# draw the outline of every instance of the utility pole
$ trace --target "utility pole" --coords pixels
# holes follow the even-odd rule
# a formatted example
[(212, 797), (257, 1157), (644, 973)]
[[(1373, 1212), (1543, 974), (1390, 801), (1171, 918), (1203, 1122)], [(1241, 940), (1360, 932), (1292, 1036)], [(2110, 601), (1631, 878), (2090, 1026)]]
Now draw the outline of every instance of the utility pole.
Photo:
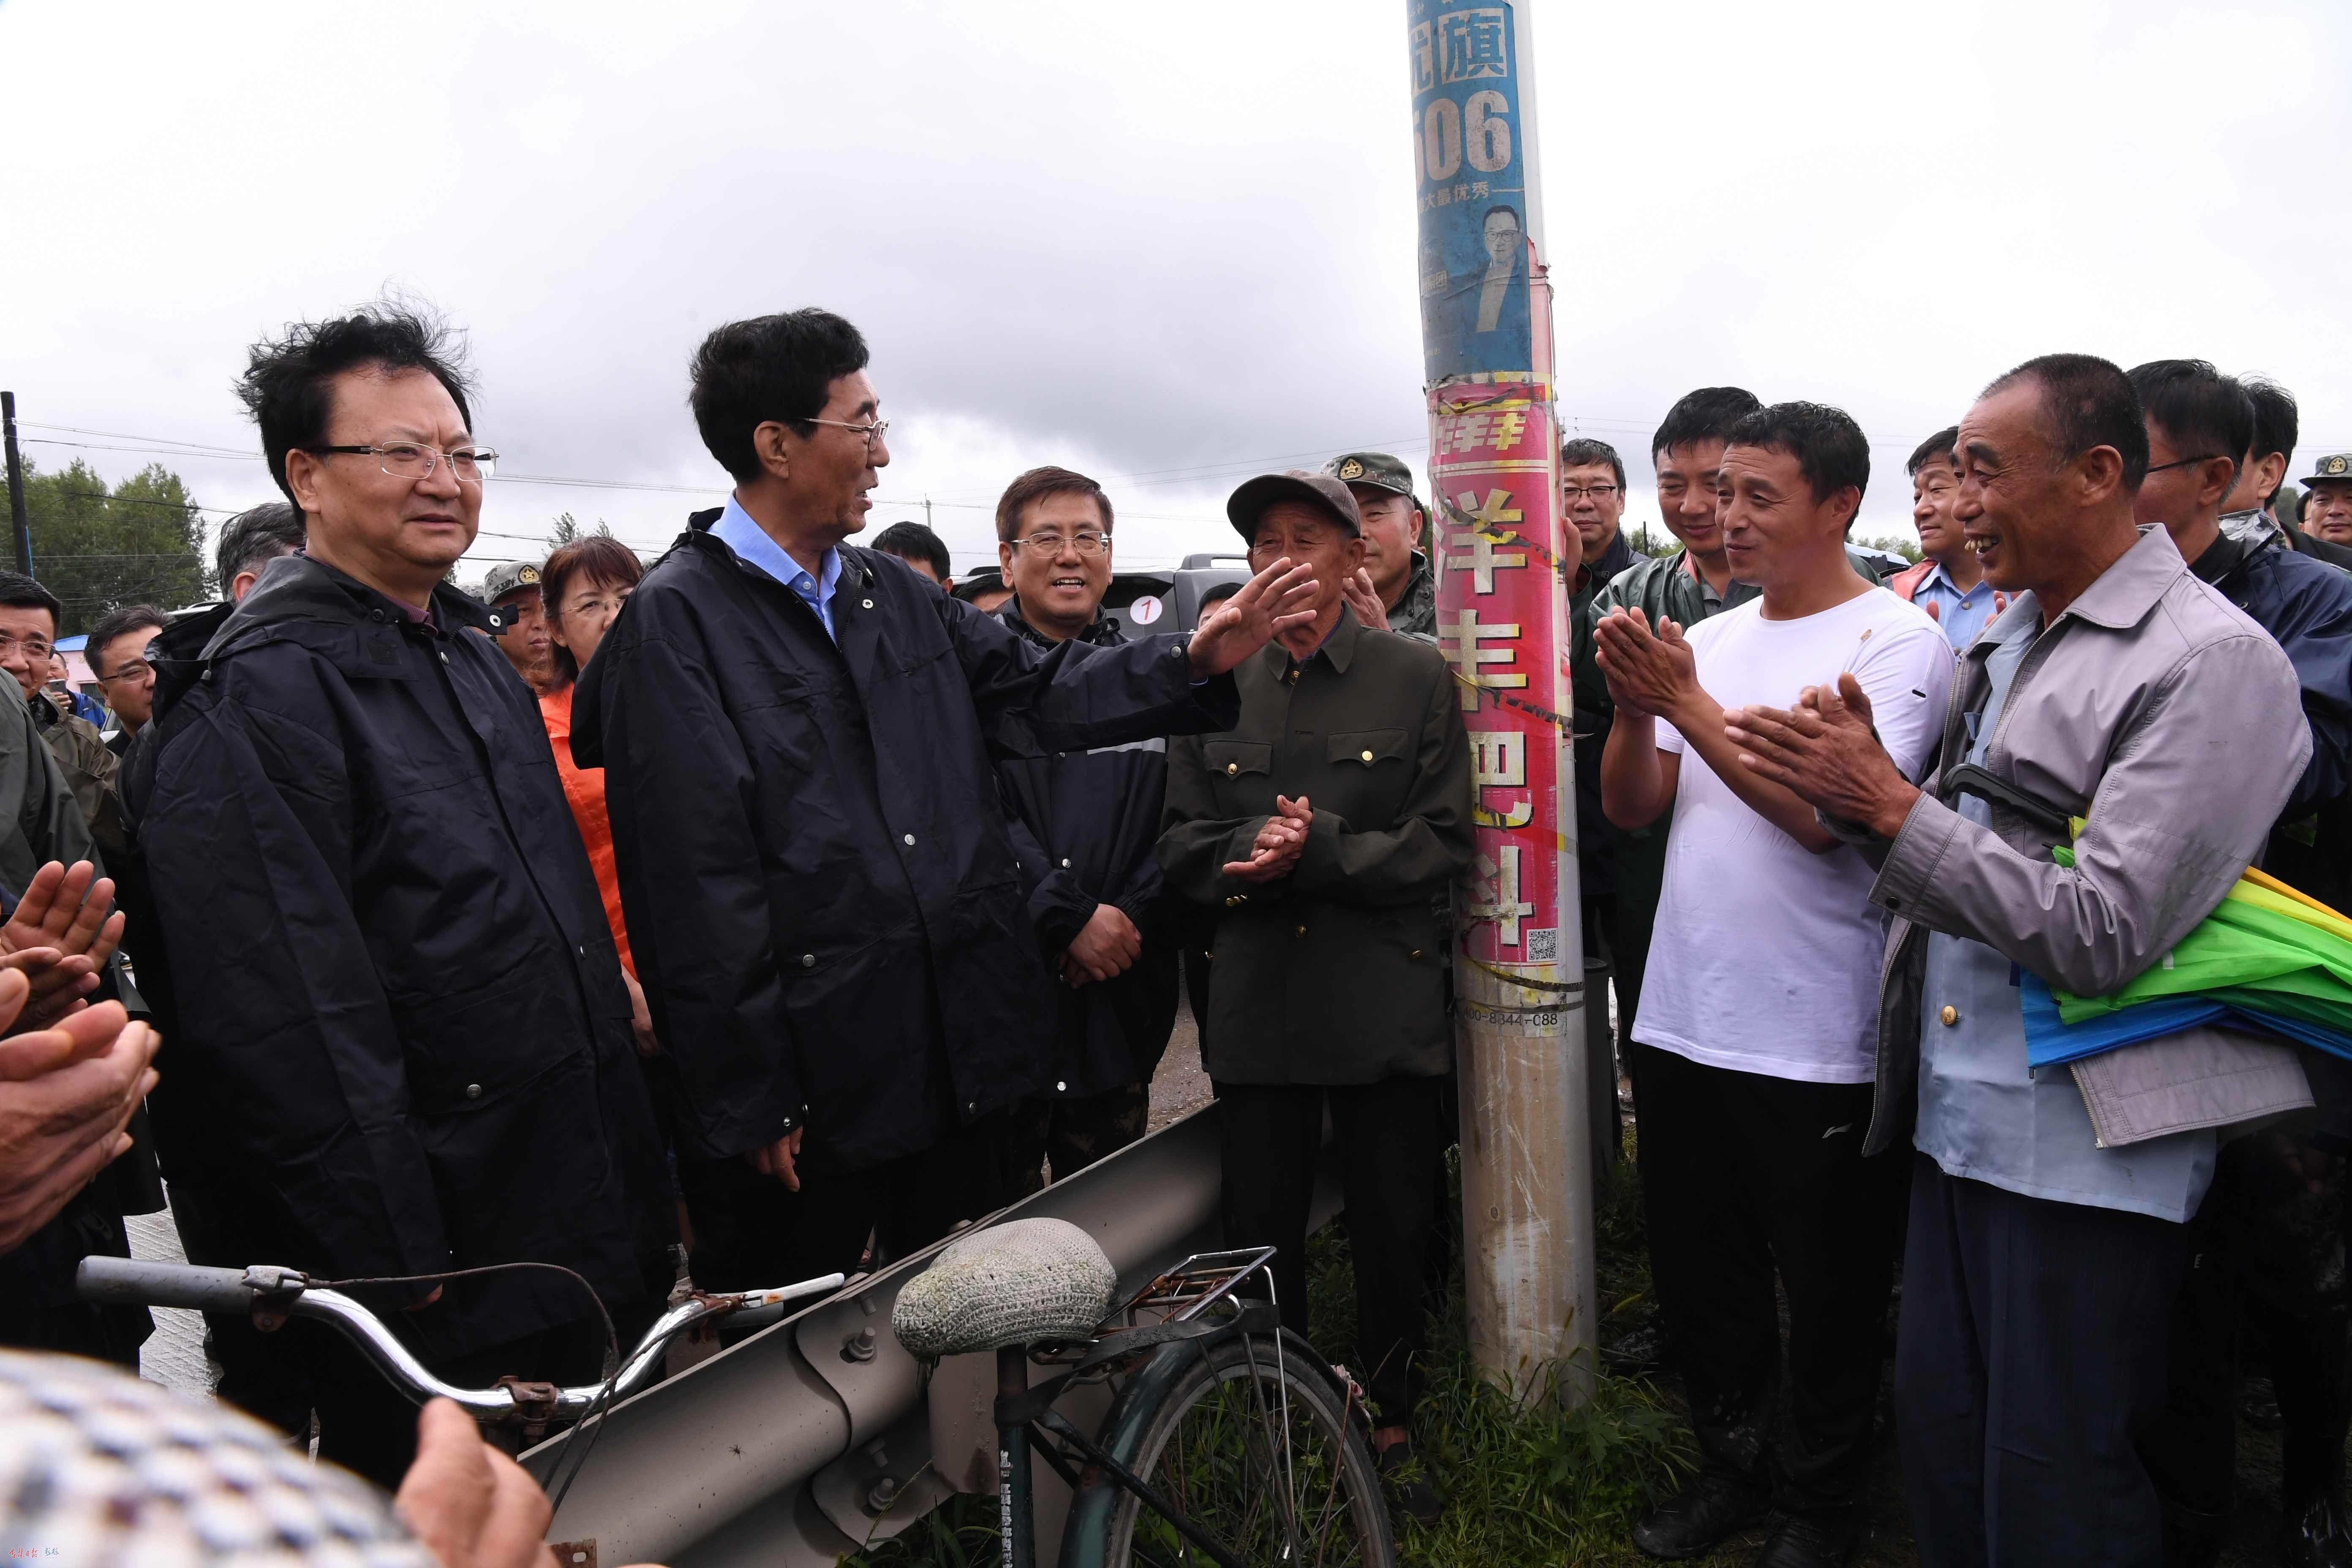
[(19, 571), (29, 577), (32, 573), (31, 545), (23, 473), (16, 430), (15, 394), (11, 391), (0, 391), (0, 439), (5, 439), (5, 454), (11, 525)]
[(1453, 663), (1474, 755), (1476, 850), (1454, 957), (1467, 1300), (1472, 1355), (1481, 1373), (1527, 1400), (1550, 1394), (1573, 1405), (1591, 1393), (1597, 1348), (1592, 1166), (1568, 653), (1570, 591), (1581, 550), (1560, 509), (1550, 287), (1546, 274), (1528, 0), (1407, 0), (1423, 321), (1441, 648)]

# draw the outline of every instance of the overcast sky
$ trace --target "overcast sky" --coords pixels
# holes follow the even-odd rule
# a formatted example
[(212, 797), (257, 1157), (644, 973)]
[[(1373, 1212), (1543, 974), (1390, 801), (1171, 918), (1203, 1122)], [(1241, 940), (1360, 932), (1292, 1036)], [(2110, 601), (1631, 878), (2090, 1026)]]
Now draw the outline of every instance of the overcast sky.
[[(493, 483), (475, 560), (529, 555), (560, 510), (656, 548), (726, 486), (684, 410), (686, 360), (703, 331), (731, 317), (820, 303), (864, 329), (892, 433), (875, 525), (932, 510), (960, 569), (992, 556), (992, 498), (1019, 468), (1059, 461), (1101, 477), (1119, 507), (1120, 563), (1139, 567), (1234, 543), (1220, 503), (1237, 478), (1379, 446), (1423, 466), (1404, 4), (971, 5), (708, 0), (341, 5), (0, 0), (0, 116), (8, 201), (0, 226), (0, 370), (45, 468), (81, 455), (112, 477), (162, 456), (207, 507), (234, 508), (274, 495), (257, 458), (256, 440), (229, 388), (256, 335), (397, 288), (431, 300), (470, 330), (478, 435), (513, 474), (596, 484)], [(1538, 0), (1535, 58), (1563, 424), (1619, 443), (1633, 472), (1629, 526), (1654, 517), (1646, 438), (1675, 395), (1709, 383), (1844, 405), (1877, 443), (1860, 535), (1909, 533), (1903, 456), (1999, 371), (2038, 352), (2082, 349), (2120, 361), (2191, 354), (2276, 376), (2303, 402), (2302, 458), (2351, 446), (2352, 100), (2335, 86), (2352, 54), (2352, 5), (2312, 4), (1590, 5)]]

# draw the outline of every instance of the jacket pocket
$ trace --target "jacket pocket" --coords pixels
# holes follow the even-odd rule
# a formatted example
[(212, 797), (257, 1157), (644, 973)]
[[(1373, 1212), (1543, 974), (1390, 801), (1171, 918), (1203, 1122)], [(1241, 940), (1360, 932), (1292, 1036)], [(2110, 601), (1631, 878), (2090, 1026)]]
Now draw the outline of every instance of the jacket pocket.
[(1404, 760), (1409, 756), (1407, 731), (1400, 729), (1381, 729), (1362, 731), (1336, 732), (1327, 737), (1326, 763), (1335, 766), (1348, 764), (1371, 768), (1381, 762)]
[(1215, 740), (1203, 742), (1203, 758), (1209, 773), (1215, 777), (1234, 778), (1244, 775), (1270, 773), (1272, 744), (1268, 742)]
[(589, 1048), (591, 1034), (570, 993), (569, 979), (551, 963), (506, 976), (484, 990), (457, 999), (415, 1008), (400, 1027), (411, 1112), (426, 1116), (477, 1110), (495, 1104), (558, 1064)]

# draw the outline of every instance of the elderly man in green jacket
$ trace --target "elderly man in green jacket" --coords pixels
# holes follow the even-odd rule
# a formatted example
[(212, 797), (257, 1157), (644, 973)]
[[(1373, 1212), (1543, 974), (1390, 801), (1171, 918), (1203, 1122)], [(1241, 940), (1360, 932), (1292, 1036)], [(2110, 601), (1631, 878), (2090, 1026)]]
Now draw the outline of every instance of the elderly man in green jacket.
[(1378, 1413), (1374, 1446), (1404, 1508), (1433, 1516), (1436, 1499), (1413, 1469), (1406, 1429), (1423, 1324), (1423, 1272), (1434, 1219), (1434, 1174), (1447, 1138), (1438, 1108), (1454, 1061), (1444, 989), (1449, 951), (1442, 896), (1472, 858), (1472, 771), (1458, 696), (1443, 656), (1422, 641), (1362, 626), (1341, 595), (1364, 554), (1355, 499), (1337, 477), (1292, 472), (1253, 478), (1229, 499), (1228, 514), (1259, 564), (1284, 557), (1316, 567), (1316, 616), (1236, 668), (1241, 721), (1226, 733), (1172, 739), (1160, 862), (1169, 888), (1221, 913), (1211, 973), (1205, 1066), (1220, 1098), (1224, 1221), (1231, 1244), (1274, 1244), (1280, 1306), (1294, 1327), (1305, 1327), (1305, 1228), (1326, 1107), (1338, 1131), (1356, 1277), (1360, 1355)]

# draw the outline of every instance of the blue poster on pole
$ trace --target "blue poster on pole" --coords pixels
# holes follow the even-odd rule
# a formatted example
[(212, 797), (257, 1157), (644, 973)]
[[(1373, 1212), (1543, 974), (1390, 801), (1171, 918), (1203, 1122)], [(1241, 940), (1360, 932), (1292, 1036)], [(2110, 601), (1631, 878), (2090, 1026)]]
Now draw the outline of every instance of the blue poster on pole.
[(1410, 28), (1419, 210), (1419, 269), (1427, 382), (1475, 372), (1534, 374), (1528, 279), (1532, 259), (1520, 127), (1518, 41), (1514, 5), (1451, 0), (1412, 0)]

